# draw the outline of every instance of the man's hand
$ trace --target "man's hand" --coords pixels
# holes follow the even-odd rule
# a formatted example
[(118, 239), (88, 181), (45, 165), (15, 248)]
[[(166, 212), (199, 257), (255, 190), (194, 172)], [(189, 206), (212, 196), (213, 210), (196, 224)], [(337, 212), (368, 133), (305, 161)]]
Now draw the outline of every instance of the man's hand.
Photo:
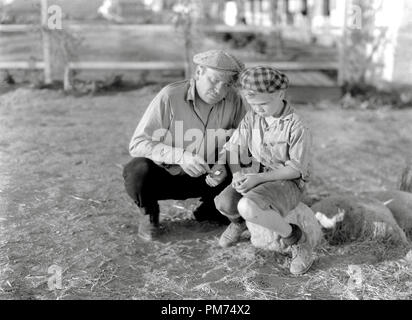
[(210, 171), (208, 164), (207, 164), (203, 158), (198, 155), (194, 155), (188, 152), (184, 152), (182, 162), (180, 165), (182, 168), (189, 176), (194, 177), (198, 177)]
[(227, 176), (227, 171), (225, 165), (219, 164), (215, 164), (210, 171), (212, 171), (206, 177), (206, 183), (211, 187), (215, 187), (222, 183), (226, 178)]
[(245, 194), (253, 188), (263, 182), (263, 180), (259, 174), (246, 174), (236, 185), (235, 187), (236, 191), (242, 194), (243, 195)]

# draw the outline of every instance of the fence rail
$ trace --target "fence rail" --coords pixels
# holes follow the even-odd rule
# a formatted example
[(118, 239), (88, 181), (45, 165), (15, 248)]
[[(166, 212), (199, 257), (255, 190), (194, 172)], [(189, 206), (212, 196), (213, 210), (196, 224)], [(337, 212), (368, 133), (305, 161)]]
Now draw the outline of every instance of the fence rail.
[(3, 69), (44, 69), (45, 65), (43, 61), (6, 61), (4, 62), (0, 62), (0, 70)]
[[(81, 62), (69, 62), (66, 66), (64, 74), (64, 89), (69, 91), (72, 87), (72, 71), (77, 70), (140, 70), (146, 70), (150, 71), (157, 70), (162, 70), (166, 71), (170, 70), (177, 71), (184, 71), (186, 63), (182, 62), (157, 61), (139, 62), (117, 62), (113, 61), (99, 62), (92, 62), (83, 61)], [(337, 70), (338, 66), (338, 63), (331, 62), (327, 63), (305, 62), (247, 62), (245, 66), (250, 67), (257, 66), (263, 64), (273, 66), (280, 70), (289, 71), (308, 71), (331, 70)]]
[[(155, 61), (139, 62), (93, 61), (89, 62), (83, 61), (79, 62), (70, 62), (66, 64), (64, 75), (64, 84), (66, 89), (70, 88), (71, 78), (71, 72), (74, 70), (149, 70), (184, 70), (186, 62)], [(120, 31), (125, 32), (129, 31), (142, 32), (157, 32), (172, 33), (176, 31), (174, 25), (160, 25), (146, 24), (142, 25), (130, 24), (81, 24), (71, 21), (67, 21), (63, 24), (63, 28), (67, 28), (77, 32), (84, 30), (105, 31)], [(307, 71), (330, 70), (338, 70), (339, 66), (337, 62), (310, 62), (288, 61), (280, 62), (248, 62), (246, 66), (267, 65), (271, 65), (281, 70), (290, 71)], [(235, 26), (217, 25), (211, 26), (201, 26), (200, 29), (207, 32), (218, 32), (261, 33), (268, 34), (288, 28), (290, 30), (299, 28), (281, 26), (265, 27), (261, 27), (242, 25)], [(0, 69), (45, 69), (45, 79), (47, 75), (47, 70), (50, 66), (50, 62), (42, 61), (12, 61), (8, 62), (0, 62)], [(28, 32), (33, 30), (37, 25), (0, 25), (0, 33), (15, 32)], [(47, 44), (47, 41), (43, 41), (43, 45)], [(334, 28), (328, 28), (329, 31)]]
[[(175, 27), (170, 24), (93, 24), (86, 24), (71, 22), (64, 22), (62, 27), (70, 29), (74, 31), (91, 30), (136, 31), (153, 32), (171, 32), (175, 31)], [(302, 31), (301, 28), (293, 26), (263, 26), (239, 25), (235, 26), (219, 25), (206, 25), (204, 26), (199, 26), (200, 30), (208, 32), (226, 32), (249, 33), (268, 33), (282, 31), (286, 30), (291, 31)], [(33, 30), (33, 27), (39, 25), (31, 24), (0, 24), (0, 32), (25, 32)], [(333, 31), (342, 30), (342, 27), (318, 27), (313, 30), (320, 31)]]

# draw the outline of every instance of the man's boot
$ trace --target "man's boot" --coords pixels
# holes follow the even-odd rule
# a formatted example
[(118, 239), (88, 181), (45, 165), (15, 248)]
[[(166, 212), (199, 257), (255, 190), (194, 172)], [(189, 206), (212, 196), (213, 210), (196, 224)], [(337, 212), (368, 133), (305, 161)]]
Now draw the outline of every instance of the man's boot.
[(205, 201), (200, 204), (200, 206), (195, 210), (194, 210), (193, 214), (196, 220), (200, 222), (205, 221), (216, 222), (223, 225), (229, 225), (230, 223), (229, 219), (220, 213), (216, 208), (213, 201)]
[(138, 236), (146, 241), (150, 241), (155, 240), (159, 232), (159, 206), (155, 206), (151, 208), (143, 207), (145, 208), (139, 208), (139, 217)]

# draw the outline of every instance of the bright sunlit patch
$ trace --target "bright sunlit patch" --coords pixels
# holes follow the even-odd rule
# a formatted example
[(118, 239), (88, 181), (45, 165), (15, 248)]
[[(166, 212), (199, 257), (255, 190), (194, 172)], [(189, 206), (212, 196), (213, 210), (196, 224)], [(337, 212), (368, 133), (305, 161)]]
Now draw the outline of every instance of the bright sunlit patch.
[(234, 1), (230, 1), (226, 3), (224, 18), (225, 24), (229, 26), (235, 26), (236, 24), (237, 16), (238, 12), (236, 3)]
[(0, 4), (4, 5), (5, 6), (6, 6), (14, 2), (14, 0), (0, 0)]

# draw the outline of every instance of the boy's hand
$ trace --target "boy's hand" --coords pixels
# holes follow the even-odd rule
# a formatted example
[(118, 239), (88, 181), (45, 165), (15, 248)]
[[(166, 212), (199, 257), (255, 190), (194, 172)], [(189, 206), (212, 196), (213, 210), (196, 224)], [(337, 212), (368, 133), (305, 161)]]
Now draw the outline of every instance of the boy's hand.
[(241, 171), (236, 171), (238, 172), (233, 173), (232, 179), (232, 183), (231, 184), (234, 189), (236, 189), (246, 178), (245, 174)]
[(260, 175), (258, 174), (247, 174), (245, 175), (244, 176), (244, 180), (239, 184), (235, 187), (236, 191), (242, 194), (243, 195), (247, 193), (250, 190), (259, 184), (261, 184), (263, 181)]
[(210, 172), (206, 177), (206, 183), (211, 187), (215, 187), (222, 183), (226, 178), (227, 176), (227, 171), (225, 165), (217, 164), (215, 165), (214, 165), (210, 171)]
[(232, 183), (232, 187), (236, 189), (242, 182), (246, 179), (247, 175), (252, 174), (257, 174), (257, 172), (254, 167), (250, 167), (246, 168), (240, 168), (242, 169), (234, 173), (233, 174)]

